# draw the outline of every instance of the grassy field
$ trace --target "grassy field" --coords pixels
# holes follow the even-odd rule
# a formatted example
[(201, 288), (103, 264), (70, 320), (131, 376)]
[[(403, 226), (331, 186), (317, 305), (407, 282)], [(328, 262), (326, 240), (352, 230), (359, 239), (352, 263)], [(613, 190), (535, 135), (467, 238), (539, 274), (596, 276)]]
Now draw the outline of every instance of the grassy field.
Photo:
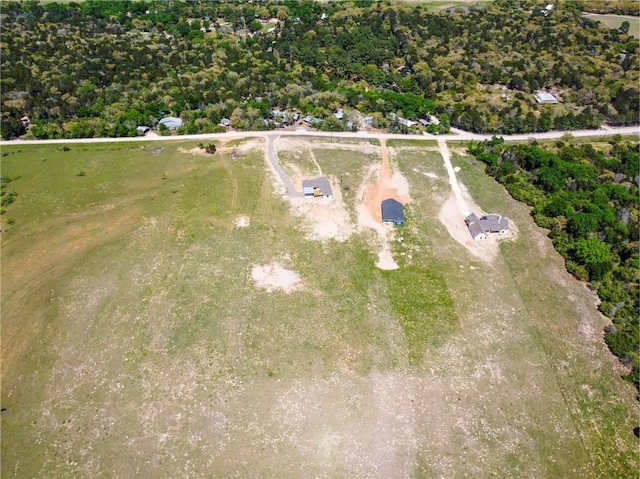
[(640, 35), (640, 17), (632, 17), (620, 15), (604, 14), (589, 14), (588, 17), (593, 20), (601, 22), (601, 24), (610, 29), (618, 29), (625, 20), (630, 23), (629, 34), (634, 35), (637, 39)]
[[(377, 270), (374, 235), (356, 228), (344, 241), (310, 239), (307, 224), (315, 218), (296, 215), (278, 192), (261, 150), (234, 144), (235, 160), (221, 143), (215, 156), (193, 153), (193, 142), (146, 144), (39, 146), (3, 147), (2, 174), (15, 179), (9, 186), (19, 194), (3, 217), (2, 248), (2, 477), (333, 477), (537, 477), (632, 477), (638, 471), (637, 408), (632, 388), (618, 377), (620, 370), (602, 342), (603, 319), (597, 314), (594, 295), (564, 272), (563, 263), (527, 212), (466, 156), (453, 156), (462, 181), (483, 209), (505, 214), (518, 226), (518, 239), (502, 245), (494, 263), (483, 263), (450, 238), (436, 216), (450, 190), (442, 160), (433, 145), (391, 142), (392, 162), (409, 180), (412, 201), (407, 207), (408, 224), (393, 247), (398, 271)], [(374, 144), (331, 144), (301, 140), (279, 146), (285, 169), (311, 174), (317, 166), (340, 186), (347, 177), (350, 187), (339, 192), (352, 223), (367, 168), (381, 160)], [(255, 286), (251, 268), (273, 262), (298, 273), (304, 286), (296, 292), (266, 291)], [(233, 221), (240, 214), (250, 217), (250, 226), (236, 229)]]

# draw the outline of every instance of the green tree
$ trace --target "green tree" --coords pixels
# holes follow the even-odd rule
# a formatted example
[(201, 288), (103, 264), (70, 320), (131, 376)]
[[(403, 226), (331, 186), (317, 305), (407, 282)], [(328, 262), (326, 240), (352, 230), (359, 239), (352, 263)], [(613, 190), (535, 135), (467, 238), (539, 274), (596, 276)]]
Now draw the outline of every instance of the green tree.
[(613, 267), (613, 263), (611, 251), (608, 245), (595, 238), (589, 238), (576, 241), (575, 246), (575, 258), (583, 264), (589, 273), (590, 280), (598, 280), (603, 278)]

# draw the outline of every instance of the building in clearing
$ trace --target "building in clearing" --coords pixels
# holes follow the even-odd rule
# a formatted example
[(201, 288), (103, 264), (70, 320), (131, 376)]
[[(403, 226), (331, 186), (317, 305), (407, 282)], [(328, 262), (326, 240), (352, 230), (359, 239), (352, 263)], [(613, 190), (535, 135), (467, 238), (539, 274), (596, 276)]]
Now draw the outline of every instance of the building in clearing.
[(540, 104), (557, 104), (558, 100), (553, 94), (546, 92), (539, 91), (535, 96), (536, 102)]
[(313, 179), (307, 180), (303, 180), (302, 184), (304, 197), (312, 197), (316, 198), (320, 197), (326, 199), (330, 199), (333, 197), (331, 188), (329, 180), (325, 177), (321, 177)]
[(489, 234), (503, 235), (508, 231), (509, 227), (508, 220), (500, 215), (487, 215), (479, 217), (474, 213), (472, 213), (466, 217), (465, 222), (473, 239), (477, 241), (482, 240), (486, 240)]
[(165, 125), (167, 129), (172, 130), (179, 128), (183, 125), (183, 121), (179, 118), (173, 117), (165, 117), (158, 122), (159, 125)]
[(405, 221), (404, 216), (403, 208), (403, 204), (392, 198), (388, 198), (390, 199), (383, 200), (381, 204), (382, 216), (382, 223), (392, 223), (395, 225), (403, 225)]

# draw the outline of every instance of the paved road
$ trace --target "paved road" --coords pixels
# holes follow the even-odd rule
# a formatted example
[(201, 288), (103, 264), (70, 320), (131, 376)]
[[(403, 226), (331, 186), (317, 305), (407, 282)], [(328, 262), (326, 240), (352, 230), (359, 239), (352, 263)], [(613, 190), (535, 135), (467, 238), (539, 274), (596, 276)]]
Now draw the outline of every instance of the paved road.
[[(236, 131), (223, 133), (188, 135), (164, 136), (145, 136), (129, 138), (96, 138), (74, 139), (38, 140), (18, 140), (0, 141), (0, 145), (59, 144), (106, 143), (133, 142), (168, 141), (230, 139), (253, 137), (268, 137), (274, 135), (273, 131)], [(444, 141), (456, 141), (483, 140), (490, 139), (493, 135), (480, 135), (452, 128), (452, 133), (447, 135), (413, 134), (405, 135), (401, 134), (358, 132), (322, 132), (313, 130), (299, 129), (297, 130), (281, 130), (275, 133), (276, 136), (304, 136), (361, 139), (374, 138), (387, 140), (394, 139)], [(640, 126), (633, 126), (629, 127), (609, 127), (596, 130), (556, 131), (549, 132), (513, 135), (500, 135), (507, 141), (526, 141), (530, 139), (557, 139), (566, 134), (570, 134), (574, 137), (585, 137), (606, 138), (617, 134), (624, 135), (640, 135)]]
[(280, 178), (287, 190), (289, 198), (302, 198), (303, 196), (302, 192), (297, 191), (288, 175), (284, 171), (279, 163), (274, 144), (279, 135), (268, 134), (266, 135), (267, 147), (267, 158), (270, 163)]

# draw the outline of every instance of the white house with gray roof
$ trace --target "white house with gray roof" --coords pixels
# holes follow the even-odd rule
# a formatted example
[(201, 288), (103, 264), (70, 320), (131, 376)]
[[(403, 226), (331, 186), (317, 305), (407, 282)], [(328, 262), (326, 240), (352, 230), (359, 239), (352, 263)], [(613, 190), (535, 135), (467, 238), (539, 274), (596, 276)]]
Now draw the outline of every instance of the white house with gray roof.
[(475, 241), (486, 240), (489, 234), (502, 235), (506, 233), (510, 227), (507, 219), (499, 215), (486, 215), (479, 217), (474, 213), (472, 213), (464, 219), (466, 224), (472, 237)]

